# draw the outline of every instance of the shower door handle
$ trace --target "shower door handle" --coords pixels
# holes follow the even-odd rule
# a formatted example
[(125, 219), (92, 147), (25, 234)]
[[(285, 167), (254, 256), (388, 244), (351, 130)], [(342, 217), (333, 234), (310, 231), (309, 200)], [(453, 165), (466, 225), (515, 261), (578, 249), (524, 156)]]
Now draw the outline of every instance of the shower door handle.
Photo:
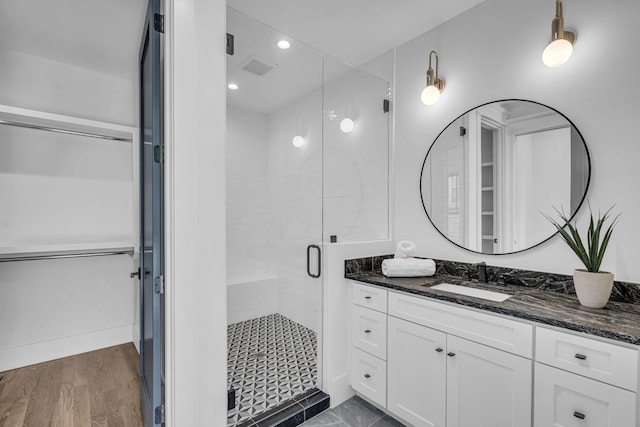
[[(306, 259), (307, 267), (307, 273), (310, 277), (315, 278), (319, 278), (321, 274), (321, 251), (320, 246), (313, 244), (307, 246), (307, 261)], [(317, 252), (317, 268), (318, 270), (316, 275), (311, 272), (310, 260), (311, 256), (311, 250), (316, 248)]]

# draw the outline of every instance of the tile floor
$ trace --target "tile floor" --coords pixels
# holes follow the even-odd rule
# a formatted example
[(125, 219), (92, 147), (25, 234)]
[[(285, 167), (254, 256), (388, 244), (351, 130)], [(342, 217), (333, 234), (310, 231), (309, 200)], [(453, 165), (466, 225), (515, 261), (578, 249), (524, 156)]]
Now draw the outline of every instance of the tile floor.
[(228, 386), (236, 389), (236, 407), (228, 411), (227, 426), (235, 426), (255, 417), (316, 387), (317, 379), (317, 341), (315, 332), (279, 314), (274, 314), (228, 325)]
[(328, 409), (305, 423), (301, 424), (301, 427), (401, 427), (405, 426), (357, 396), (355, 396), (340, 405), (332, 409)]

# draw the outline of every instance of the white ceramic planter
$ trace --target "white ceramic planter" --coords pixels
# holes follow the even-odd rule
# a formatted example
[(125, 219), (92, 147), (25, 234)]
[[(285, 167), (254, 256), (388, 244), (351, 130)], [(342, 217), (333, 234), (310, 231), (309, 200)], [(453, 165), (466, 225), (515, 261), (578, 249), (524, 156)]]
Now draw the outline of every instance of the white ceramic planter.
[(603, 308), (607, 303), (610, 297), (613, 285), (614, 278), (614, 274), (609, 272), (589, 272), (583, 269), (574, 269), (574, 285), (578, 299), (581, 305), (592, 308)]

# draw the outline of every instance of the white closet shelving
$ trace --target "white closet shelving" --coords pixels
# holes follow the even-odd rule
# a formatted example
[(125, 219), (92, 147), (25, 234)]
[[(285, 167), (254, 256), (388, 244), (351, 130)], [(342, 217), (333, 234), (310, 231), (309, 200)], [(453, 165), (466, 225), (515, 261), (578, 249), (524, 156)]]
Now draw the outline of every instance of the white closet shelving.
[(139, 233), (139, 141), (138, 128), (4, 105), (0, 105), (0, 324), (8, 326), (0, 329), (0, 372), (128, 342), (139, 343), (138, 281), (130, 275), (136, 270)]
[[(137, 185), (133, 185), (133, 177), (137, 176), (138, 155), (137, 151), (138, 131), (132, 127), (4, 105), (0, 105), (0, 168), (4, 183), (0, 182), (0, 194), (5, 202), (0, 207), (0, 261), (67, 256), (79, 256), (133, 253), (137, 245)], [(6, 159), (3, 166), (2, 157)]]

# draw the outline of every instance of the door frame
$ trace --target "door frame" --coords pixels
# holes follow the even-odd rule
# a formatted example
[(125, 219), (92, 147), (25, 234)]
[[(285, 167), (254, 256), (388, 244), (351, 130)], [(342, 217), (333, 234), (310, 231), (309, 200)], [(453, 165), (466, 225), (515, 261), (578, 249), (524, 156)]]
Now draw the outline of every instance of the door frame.
[[(162, 47), (163, 17), (160, 10), (161, 0), (151, 0), (148, 2), (138, 58), (140, 132), (139, 195), (140, 205), (139, 218), (140, 224), (139, 277), (140, 341), (140, 405), (145, 427), (155, 427), (164, 424), (163, 370), (164, 346), (164, 330), (162, 310), (164, 289), (163, 276), (163, 219), (164, 215), (163, 200), (163, 114)], [(145, 165), (145, 128), (144, 115), (150, 109), (152, 140), (154, 157), (151, 161), (152, 187), (151, 217), (152, 227), (152, 259), (150, 268), (146, 265), (145, 246), (145, 175), (149, 165)], [(145, 291), (151, 292), (152, 338), (151, 379), (149, 388), (145, 377), (147, 352), (145, 341), (147, 325), (145, 325)], [(145, 106), (145, 96), (143, 58), (151, 68), (151, 106)], [(147, 270), (150, 274), (148, 284), (145, 279)]]

